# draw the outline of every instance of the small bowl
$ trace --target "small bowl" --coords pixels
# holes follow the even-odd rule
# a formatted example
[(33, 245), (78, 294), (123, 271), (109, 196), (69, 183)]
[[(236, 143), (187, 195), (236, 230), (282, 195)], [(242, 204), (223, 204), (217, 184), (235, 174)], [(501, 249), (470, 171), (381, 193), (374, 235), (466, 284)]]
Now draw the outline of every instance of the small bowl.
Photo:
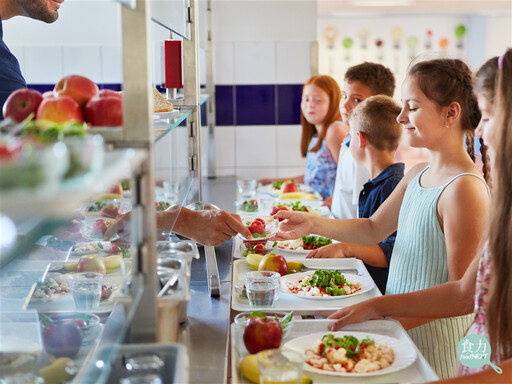
[(99, 334), (100, 328), (100, 319), (96, 314), (88, 313), (75, 312), (73, 313), (57, 313), (47, 314), (46, 316), (53, 321), (66, 321), (64, 322), (79, 320), (85, 320), (86, 325), (77, 324), (82, 332), (82, 344), (85, 345), (91, 344), (96, 338)]
[[(235, 316), (234, 321), (237, 327), (240, 327), (242, 334), (249, 321), (249, 316), (252, 312), (246, 311), (248, 312), (241, 312)], [(290, 313), (289, 312), (277, 311), (263, 311), (267, 317), (273, 317), (277, 316), (280, 320)], [(294, 317), (292, 316), (290, 321), (283, 326), (283, 340), (287, 336), (293, 327), (294, 321)]]

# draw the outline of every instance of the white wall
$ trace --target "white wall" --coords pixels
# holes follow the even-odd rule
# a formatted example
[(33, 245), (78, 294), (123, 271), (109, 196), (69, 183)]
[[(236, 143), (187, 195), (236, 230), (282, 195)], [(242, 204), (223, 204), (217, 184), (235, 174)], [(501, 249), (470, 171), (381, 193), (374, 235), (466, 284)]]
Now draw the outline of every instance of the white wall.
[[(311, 60), (311, 43), (316, 41), (316, 2), (311, 0), (301, 1), (227, 1), (213, 0), (213, 35), (215, 55), (214, 70), (215, 83), (221, 85), (292, 84), (302, 84), (312, 75)], [(216, 157), (217, 175), (235, 175), (248, 178), (292, 176), (304, 173), (305, 161), (300, 155), (300, 141), (301, 129), (300, 125), (287, 126), (279, 125), (266, 125), (264, 126), (217, 126), (215, 131), (216, 137)]]

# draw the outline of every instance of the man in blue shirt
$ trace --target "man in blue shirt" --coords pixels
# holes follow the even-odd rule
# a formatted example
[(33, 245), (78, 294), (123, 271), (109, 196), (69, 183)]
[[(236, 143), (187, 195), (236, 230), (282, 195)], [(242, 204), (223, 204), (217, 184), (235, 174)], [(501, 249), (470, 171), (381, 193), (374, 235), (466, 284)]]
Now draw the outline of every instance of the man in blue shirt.
[[(352, 155), (356, 162), (364, 166), (369, 173), (370, 179), (364, 186), (359, 196), (358, 213), (358, 218), (368, 218), (374, 213), (393, 191), (404, 175), (404, 163), (394, 163), (395, 154), (400, 142), (402, 127), (396, 120), (401, 109), (390, 96), (378, 95), (367, 98), (353, 110), (350, 119), (351, 136), (350, 149)], [(389, 266), (396, 235), (396, 231), (379, 244), (372, 246), (366, 246), (344, 243), (338, 243), (323, 247), (310, 253), (307, 257), (322, 258), (332, 257), (330, 258), (356, 257), (362, 260), (380, 291), (385, 292), (388, 275)]]
[[(3, 40), (3, 28), (2, 21), (17, 16), (25, 16), (48, 23), (52, 23), (57, 20), (60, 5), (65, 0), (1, 0), (0, 5), (0, 111), (1, 113), (4, 103), (10, 94), (17, 89), (26, 87), (26, 83), (20, 69), (18, 61), (8, 48)], [(0, 120), (4, 117), (0, 112)]]

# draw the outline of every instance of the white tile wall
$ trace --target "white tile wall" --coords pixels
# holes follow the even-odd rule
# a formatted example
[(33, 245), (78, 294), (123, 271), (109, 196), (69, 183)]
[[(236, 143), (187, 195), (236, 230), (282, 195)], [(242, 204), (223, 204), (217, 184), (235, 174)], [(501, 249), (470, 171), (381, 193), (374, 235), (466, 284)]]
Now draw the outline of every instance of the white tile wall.
[(24, 62), (25, 64), (24, 55), (24, 47), (15, 45), (10, 45), (9, 48), (11, 52), (18, 60), (20, 67), (22, 73), (25, 73), (25, 67)]
[(274, 177), (286, 178), (291, 177), (295, 177), (300, 175), (304, 175), (305, 171), (305, 167), (279, 167), (278, 170), (277, 175)]
[(101, 59), (101, 48), (97, 46), (81, 46), (77, 47), (73, 46), (65, 46), (62, 48), (63, 62), (63, 72), (65, 76), (77, 74), (84, 76), (97, 83), (98, 83), (102, 80)]
[(215, 129), (216, 153), (216, 165), (217, 169), (222, 168), (232, 168), (234, 171), (235, 163), (235, 150), (236, 146), (235, 142), (236, 136), (235, 131), (235, 127), (231, 126), (217, 126)]
[(276, 47), (274, 43), (268, 42), (237, 42), (234, 49), (235, 61), (235, 66), (234, 70), (235, 76), (235, 84), (276, 84)]
[(301, 158), (300, 145), (302, 129), (301, 125), (292, 125), (288, 126), (277, 126), (277, 133), (276, 147), (277, 155), (277, 167), (302, 167), (304, 172), (306, 162), (305, 158)]
[(276, 50), (277, 60), (277, 84), (301, 84), (311, 77), (311, 42), (278, 42)]
[(214, 45), (214, 80), (216, 84), (221, 85), (230, 85), (235, 84), (234, 69), (235, 65), (234, 60), (234, 42), (215, 42)]
[(277, 157), (276, 152), (276, 126), (239, 126), (236, 128), (235, 151), (235, 163), (237, 167), (266, 168), (275, 166)]
[(101, 46), (101, 53), (102, 83), (123, 83), (122, 57), (122, 51), (121, 46)]
[(32, 46), (24, 48), (24, 66), (25, 70), (24, 75), (27, 83), (44, 84), (49, 84), (58, 82), (64, 75), (63, 62), (62, 47), (56, 46)]

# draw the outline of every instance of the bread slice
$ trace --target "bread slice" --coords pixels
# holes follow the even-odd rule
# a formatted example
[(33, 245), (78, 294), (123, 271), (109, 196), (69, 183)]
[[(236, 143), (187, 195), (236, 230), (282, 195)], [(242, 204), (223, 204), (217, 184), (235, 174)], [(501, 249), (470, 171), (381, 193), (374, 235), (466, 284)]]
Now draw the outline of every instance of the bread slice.
[(173, 111), (173, 104), (163, 97), (163, 95), (155, 88), (153, 88), (153, 111), (154, 113), (165, 112), (169, 112)]

